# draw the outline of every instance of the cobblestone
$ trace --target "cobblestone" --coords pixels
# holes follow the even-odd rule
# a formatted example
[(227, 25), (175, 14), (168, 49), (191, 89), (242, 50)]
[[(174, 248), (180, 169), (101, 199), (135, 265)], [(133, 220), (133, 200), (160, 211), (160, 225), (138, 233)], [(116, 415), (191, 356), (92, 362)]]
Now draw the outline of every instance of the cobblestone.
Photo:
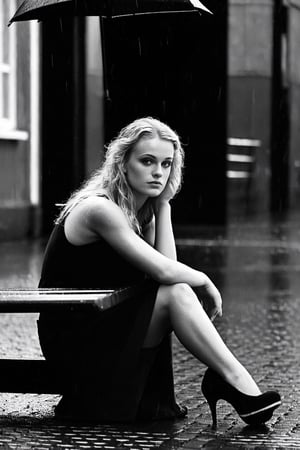
[[(180, 258), (205, 271), (215, 280), (223, 295), (224, 307), (224, 316), (215, 323), (223, 338), (240, 360), (250, 371), (263, 389), (276, 388), (282, 393), (283, 403), (266, 426), (255, 428), (245, 426), (232, 408), (224, 402), (218, 402), (218, 430), (213, 432), (208, 406), (201, 393), (200, 384), (205, 368), (174, 339), (174, 372), (178, 402), (188, 405), (189, 411), (188, 417), (174, 422), (162, 422), (112, 426), (107, 425), (60, 423), (53, 419), (53, 409), (60, 396), (25, 394), (0, 394), (0, 449), (126, 449), (137, 450), (159, 448), (167, 450), (222, 449), (300, 449), (300, 338), (299, 334), (300, 306), (300, 233), (297, 225), (289, 223), (275, 227), (259, 226), (234, 227), (215, 235), (178, 241)], [(44, 245), (42, 241), (1, 244), (0, 279), (2, 287), (33, 287), (37, 284)], [(1, 314), (0, 319), (1, 357), (42, 357), (37, 337), (35, 314)]]

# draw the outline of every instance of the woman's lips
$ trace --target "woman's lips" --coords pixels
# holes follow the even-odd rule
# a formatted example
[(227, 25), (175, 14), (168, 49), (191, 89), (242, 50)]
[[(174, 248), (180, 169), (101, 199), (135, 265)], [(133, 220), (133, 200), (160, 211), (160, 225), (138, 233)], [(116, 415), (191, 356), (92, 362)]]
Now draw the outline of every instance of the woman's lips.
[(147, 183), (153, 186), (162, 186), (162, 183), (157, 181), (152, 181), (154, 182), (149, 182)]

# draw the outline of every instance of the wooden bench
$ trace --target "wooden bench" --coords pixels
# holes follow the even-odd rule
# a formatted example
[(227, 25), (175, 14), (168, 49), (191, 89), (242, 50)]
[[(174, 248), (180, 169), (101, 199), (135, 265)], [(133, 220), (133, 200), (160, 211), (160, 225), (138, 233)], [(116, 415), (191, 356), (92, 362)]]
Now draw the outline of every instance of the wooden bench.
[[(129, 297), (132, 292), (132, 288), (126, 288), (118, 291), (106, 290), (99, 290), (45, 289), (20, 289), (16, 290), (12, 289), (0, 290), (0, 313), (38, 313), (46, 311), (54, 311), (58, 312), (65, 311), (104, 311), (120, 303)], [(56, 364), (42, 359), (37, 360), (19, 359), (0, 359), (0, 392), (27, 393), (41, 393), (60, 394), (66, 391), (70, 380), (70, 375), (66, 366), (65, 371), (61, 366), (58, 372)]]

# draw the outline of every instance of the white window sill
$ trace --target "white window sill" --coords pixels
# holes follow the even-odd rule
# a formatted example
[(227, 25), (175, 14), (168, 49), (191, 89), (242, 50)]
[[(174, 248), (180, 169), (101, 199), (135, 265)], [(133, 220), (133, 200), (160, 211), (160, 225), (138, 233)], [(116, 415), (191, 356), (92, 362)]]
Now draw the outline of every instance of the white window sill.
[(27, 141), (29, 138), (29, 134), (27, 131), (17, 130), (6, 130), (0, 129), (0, 140), (10, 140), (23, 141)]

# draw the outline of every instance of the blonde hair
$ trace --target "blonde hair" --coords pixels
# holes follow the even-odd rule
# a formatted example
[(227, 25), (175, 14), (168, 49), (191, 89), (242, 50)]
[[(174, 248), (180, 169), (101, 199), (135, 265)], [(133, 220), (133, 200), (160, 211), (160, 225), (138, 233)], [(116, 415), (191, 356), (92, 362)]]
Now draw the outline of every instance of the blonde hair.
[(100, 195), (105, 191), (109, 198), (113, 201), (120, 207), (127, 218), (132, 228), (139, 233), (143, 232), (141, 227), (151, 220), (153, 213), (152, 204), (153, 200), (149, 198), (145, 203), (139, 212), (139, 217), (137, 217), (134, 206), (134, 197), (130, 186), (128, 183), (125, 172), (125, 166), (129, 158), (131, 152), (135, 144), (143, 137), (151, 138), (157, 137), (172, 142), (174, 149), (174, 155), (169, 179), (174, 183), (176, 193), (180, 190), (182, 182), (182, 172), (184, 160), (184, 153), (177, 133), (164, 123), (151, 117), (145, 117), (134, 121), (122, 129), (118, 135), (107, 147), (107, 151), (102, 166), (94, 172), (88, 180), (76, 191), (71, 195), (69, 199), (63, 207), (55, 223), (59, 223), (69, 214), (71, 210), (83, 200), (91, 196)]

